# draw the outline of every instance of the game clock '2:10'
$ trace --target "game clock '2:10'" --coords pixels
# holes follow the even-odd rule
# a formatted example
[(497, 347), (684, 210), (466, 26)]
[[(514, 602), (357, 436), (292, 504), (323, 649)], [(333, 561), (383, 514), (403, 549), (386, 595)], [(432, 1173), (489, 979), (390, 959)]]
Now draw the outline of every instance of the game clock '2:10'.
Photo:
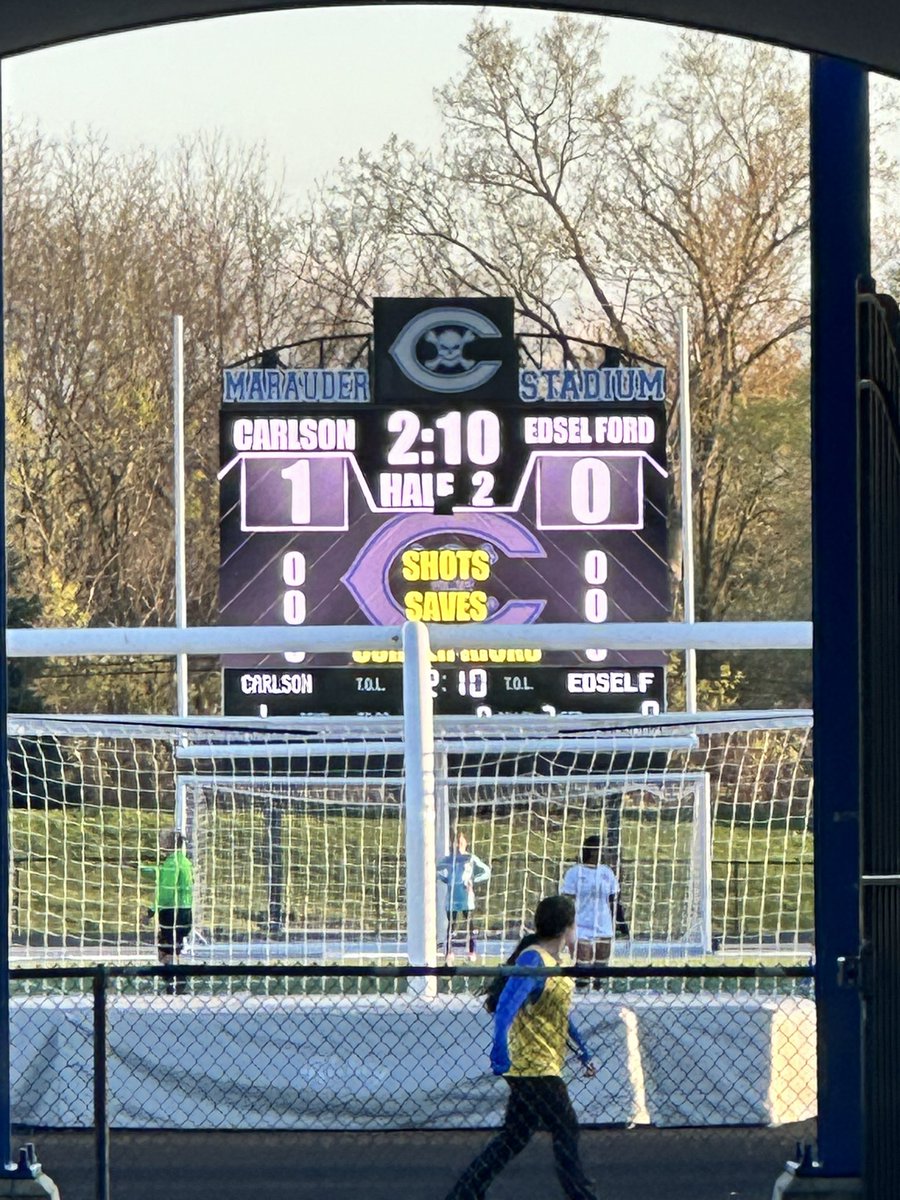
[[(387, 453), (388, 466), (408, 467), (432, 465), (436, 462), (448, 466), (474, 465), (487, 466), (496, 464), (500, 460), (502, 448), (501, 423), (496, 413), (486, 410), (476, 410), (466, 414), (456, 411), (449, 412), (435, 419), (431, 426), (423, 425), (418, 415), (410, 410), (397, 410), (388, 415), (387, 430), (396, 436)], [(433, 444), (440, 453), (430, 448)]]

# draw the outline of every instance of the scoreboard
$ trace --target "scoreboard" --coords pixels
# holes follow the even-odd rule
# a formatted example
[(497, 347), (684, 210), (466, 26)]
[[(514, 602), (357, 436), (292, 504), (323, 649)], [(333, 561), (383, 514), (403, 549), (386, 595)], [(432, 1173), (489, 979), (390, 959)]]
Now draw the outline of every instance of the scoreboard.
[[(509, 300), (381, 300), (375, 302), (373, 370), (226, 369), (221, 413), (220, 530), (220, 617), (227, 625), (391, 625), (410, 619), (459, 625), (588, 622), (598, 625), (597, 650), (584, 652), (466, 649), (434, 653), (431, 678), (437, 713), (659, 712), (665, 700), (664, 659), (659, 655), (603, 650), (604, 621), (659, 621), (670, 617), (665, 442), (665, 376), (662, 368), (626, 367), (567, 370), (519, 369)], [(224, 663), (224, 711), (230, 715), (393, 714), (401, 712), (400, 651), (229, 657)]]

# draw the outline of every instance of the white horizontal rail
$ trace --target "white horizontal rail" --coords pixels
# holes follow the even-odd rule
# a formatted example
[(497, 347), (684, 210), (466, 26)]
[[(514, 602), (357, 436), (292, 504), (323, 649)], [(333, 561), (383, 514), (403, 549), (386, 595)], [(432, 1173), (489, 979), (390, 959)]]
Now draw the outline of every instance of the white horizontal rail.
[[(647, 735), (630, 737), (616, 734), (588, 734), (580, 738), (555, 736), (545, 737), (541, 743), (539, 753), (563, 753), (567, 751), (594, 751), (598, 753), (637, 754), (659, 751), (689, 751), (697, 747), (699, 740), (694, 734), (680, 737)], [(440, 748), (447, 755), (467, 753), (498, 754), (524, 754), (535, 753), (535, 738), (469, 739), (461, 738), (450, 740), (440, 740)], [(489, 769), (485, 774), (486, 779), (490, 774)]]
[[(10, 736), (28, 736), (36, 731), (61, 735), (96, 735), (101, 728), (107, 736), (137, 736), (135, 730), (169, 730), (174, 737), (180, 729), (241, 730), (251, 732), (296, 732), (308, 737), (310, 728), (335, 741), (365, 737), (369, 745), (392, 745), (402, 734), (402, 718), (338, 718), (319, 715), (273, 719), (254, 717), (139, 715), (101, 713), (87, 715), (9, 714), (7, 724)], [(555, 736), (600, 729), (607, 734), (617, 730), (624, 734), (649, 726), (660, 729), (673, 727), (681, 731), (715, 728), (724, 731), (744, 729), (804, 729), (812, 727), (812, 710), (732, 710), (690, 714), (676, 712), (649, 717), (635, 714), (560, 716), (550, 718), (545, 714), (525, 714), (484, 718), (465, 716), (436, 719), (436, 730), (443, 741), (459, 737), (544, 736), (549, 727)]]
[[(191, 628), (7, 629), (7, 656), (12, 657), (70, 657), (100, 655), (216, 655), (244, 653), (253, 655), (305, 651), (318, 653), (400, 649), (401, 626), (199, 627)], [(632, 651), (808, 649), (812, 648), (812, 622), (754, 622), (565, 624), (519, 625), (474, 624), (429, 626), (431, 650), (537, 648), (549, 651), (601, 648)]]
[(276, 759), (310, 759), (336, 757), (367, 757), (371, 758), (403, 756), (404, 742), (398, 741), (390, 745), (360, 741), (354, 742), (273, 743), (229, 742), (176, 746), (175, 757), (179, 760), (192, 760), (211, 761), (221, 759), (231, 760)]
[[(404, 743), (399, 741), (391, 747), (379, 743), (357, 742), (285, 743), (211, 743), (175, 747), (175, 757), (180, 760), (253, 759), (299, 759), (358, 756), (375, 757), (397, 755), (404, 753)], [(599, 735), (595, 737), (543, 739), (538, 748), (538, 753), (591, 752), (602, 754), (643, 754), (665, 751), (691, 751), (698, 746), (697, 736), (675, 737), (611, 737)], [(442, 750), (449, 755), (476, 754), (534, 754), (536, 744), (534, 740), (498, 739), (497, 740), (461, 740), (441, 745)]]
[[(312, 777), (308, 774), (296, 775), (235, 774), (229, 772), (216, 774), (179, 774), (178, 783), (187, 787), (217, 787), (223, 790), (234, 790), (240, 787), (250, 791), (260, 791), (266, 794), (290, 792), (292, 788), (314, 785), (333, 792), (349, 787), (364, 787), (372, 791), (388, 787), (401, 788), (405, 780), (403, 774), (350, 776), (342, 773), (337, 777)], [(402, 806), (401, 798), (390, 801), (381, 796), (371, 801), (364, 797), (355, 799), (318, 797), (306, 802), (319, 806), (332, 804), (349, 808), (367, 807), (398, 808)], [(596, 776), (591, 776), (592, 781), (596, 784)], [(290, 795), (290, 799), (296, 799), (296, 795)]]
[(255, 655), (293, 651), (341, 652), (400, 649), (400, 627), (362, 626), (291, 627), (285, 626), (259, 627), (218, 627), (168, 628), (14, 629), (7, 630), (7, 656), (12, 657), (57, 657), (107, 655), (207, 655), (246, 654)]
[[(452, 787), (473, 787), (488, 788), (495, 793), (498, 787), (508, 790), (524, 787), (549, 790), (571, 785), (589, 786), (598, 794), (605, 790), (616, 790), (646, 792), (669, 786), (689, 785), (706, 778), (702, 772), (674, 769), (666, 774), (658, 770), (625, 774), (567, 774), (558, 776), (518, 775), (498, 779), (479, 775), (438, 775), (439, 779)], [(314, 778), (309, 775), (284, 775), (210, 773), (204, 774), (179, 774), (178, 783), (186, 787), (216, 787), (229, 791), (239, 787), (268, 794), (288, 792), (293, 788), (313, 785), (336, 792), (345, 787), (365, 787), (373, 791), (383, 788), (403, 786), (403, 774), (350, 776), (342, 774), (336, 779)], [(387, 801), (383, 798), (369, 800), (364, 797), (350, 800), (336, 797), (316, 797), (307, 803), (319, 806), (332, 804), (349, 808), (366, 807), (399, 807), (401, 800)], [(478, 807), (508, 803), (508, 795), (502, 794), (477, 800)], [(533, 804), (541, 801), (542, 797), (533, 795), (529, 798)], [(557, 798), (549, 794), (543, 801), (555, 803)]]
[(543, 650), (571, 650), (601, 648), (619, 650), (680, 650), (691, 648), (700, 650), (759, 649), (809, 649), (812, 645), (812, 622), (750, 622), (664, 623), (554, 624), (501, 626), (481, 624), (467, 626), (429, 625), (431, 649), (470, 648), (532, 648), (536, 646)]

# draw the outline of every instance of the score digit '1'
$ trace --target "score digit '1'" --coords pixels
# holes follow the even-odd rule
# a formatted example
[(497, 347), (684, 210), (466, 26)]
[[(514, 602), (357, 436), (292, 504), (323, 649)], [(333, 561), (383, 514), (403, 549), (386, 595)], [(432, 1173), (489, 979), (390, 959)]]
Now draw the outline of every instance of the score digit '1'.
[(487, 672), (480, 667), (467, 670), (459, 670), (458, 675), (458, 691), (461, 696), (469, 696), (476, 699), (483, 699), (487, 694)]

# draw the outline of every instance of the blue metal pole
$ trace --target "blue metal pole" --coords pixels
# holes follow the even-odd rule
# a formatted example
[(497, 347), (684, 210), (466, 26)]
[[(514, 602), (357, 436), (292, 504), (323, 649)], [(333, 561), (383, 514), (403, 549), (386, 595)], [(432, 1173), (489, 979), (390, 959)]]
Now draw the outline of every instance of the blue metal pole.
[(110, 1161), (108, 1095), (108, 1039), (107, 1020), (108, 970), (104, 963), (95, 968), (93, 979), (93, 1053), (94, 1087), (95, 1182), (95, 1200), (110, 1200)]
[(859, 279), (869, 274), (869, 140), (867, 72), (843, 60), (813, 56), (811, 70), (812, 451), (812, 534), (813, 538), (815, 853), (816, 982), (818, 1023), (818, 1169), (831, 1178), (860, 1176), (862, 1155), (861, 1012), (859, 991), (841, 977), (839, 960), (854, 961), (860, 950), (860, 694), (859, 659), (856, 380), (856, 296)]

